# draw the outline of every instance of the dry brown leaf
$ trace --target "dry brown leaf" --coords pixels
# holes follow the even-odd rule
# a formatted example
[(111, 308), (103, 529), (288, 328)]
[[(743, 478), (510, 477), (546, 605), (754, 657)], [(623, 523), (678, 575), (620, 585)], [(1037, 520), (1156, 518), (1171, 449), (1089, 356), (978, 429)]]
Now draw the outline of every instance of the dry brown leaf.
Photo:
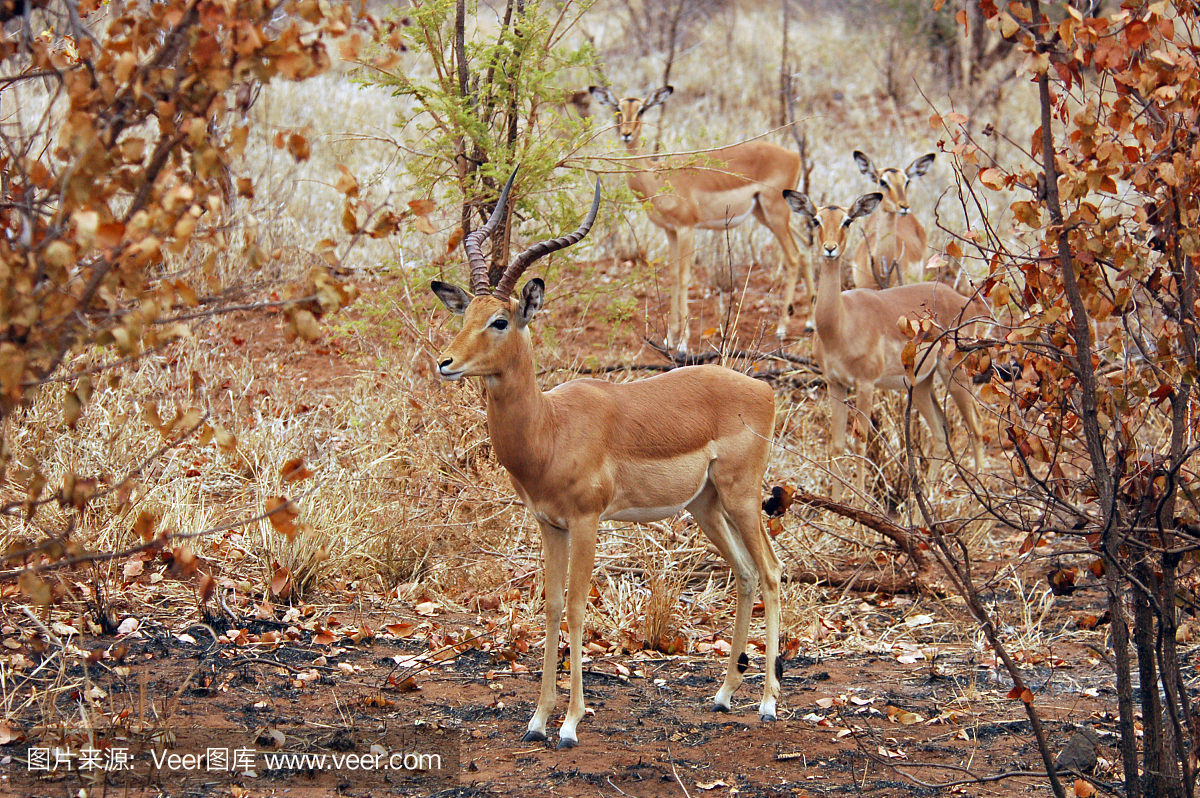
[(24, 731), (7, 720), (0, 722), (0, 746), (8, 745), (25, 739), (25, 735)]
[(295, 503), (285, 497), (271, 497), (266, 502), (266, 508), (267, 518), (274, 529), (285, 536), (289, 541), (293, 539), (297, 532), (296, 520), (299, 515), (299, 508)]
[(351, 197), (358, 197), (359, 193), (359, 184), (357, 180), (346, 166), (338, 163), (337, 168), (341, 173), (335, 184), (335, 188), (341, 193)]
[(408, 201), (408, 205), (414, 215), (419, 216), (424, 216), (432, 212), (436, 207), (436, 203), (431, 199), (418, 199)]
[(415, 629), (415, 625), (407, 622), (401, 622), (397, 623), (389, 624), (384, 627), (389, 633), (398, 638), (406, 638), (412, 635)]
[(282, 599), (287, 599), (291, 591), (291, 570), (282, 566), (276, 569), (271, 580), (270, 585), (271, 592)]
[(199, 600), (203, 603), (207, 602), (211, 597), (216, 587), (216, 581), (208, 572), (201, 572), (198, 581), (198, 592)]
[(287, 483), (293, 483), (307, 478), (313, 475), (314, 472), (309, 468), (304, 458), (298, 457), (289, 460), (282, 466), (280, 475), (282, 480)]
[(45, 607), (50, 605), (52, 596), (50, 587), (32, 571), (26, 569), (18, 578), (18, 585), (23, 593), (29, 597), (31, 603), (39, 607)]

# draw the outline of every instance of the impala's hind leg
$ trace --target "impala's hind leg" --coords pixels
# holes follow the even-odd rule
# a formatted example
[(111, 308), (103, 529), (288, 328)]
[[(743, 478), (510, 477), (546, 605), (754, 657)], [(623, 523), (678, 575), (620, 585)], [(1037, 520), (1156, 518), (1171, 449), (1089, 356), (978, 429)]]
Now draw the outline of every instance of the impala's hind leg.
[(723, 503), (715, 485), (711, 481), (688, 508), (734, 571), (737, 591), (737, 609), (726, 677), (714, 700), (714, 711), (730, 711), (732, 695), (741, 684), (749, 664), (746, 648), (756, 586), (762, 584), (766, 625), (766, 668), (763, 697), (760, 706), (760, 718), (765, 721), (775, 719), (779, 688), (778, 653), (780, 606), (780, 566), (759, 517), (759, 486), (753, 484), (748, 495), (746, 489)]
[(933, 394), (933, 379), (931, 374), (929, 377), (913, 386), (912, 391), (913, 403), (930, 429), (933, 440), (933, 453), (928, 459), (928, 468), (927, 479), (932, 486), (941, 467), (950, 458), (947, 422), (941, 405)]
[(782, 263), (786, 265), (780, 316), (777, 326), (776, 335), (781, 341), (786, 337), (790, 319), (795, 313), (795, 289), (802, 269), (808, 298), (810, 302), (815, 295), (815, 284), (812, 266), (806, 254), (798, 248), (790, 224), (792, 213), (783, 198), (772, 199), (766, 196), (770, 191), (759, 196), (754, 209), (755, 217), (774, 234), (782, 250)]
[(752, 493), (742, 492), (725, 500), (725, 514), (735, 534), (754, 562), (763, 594), (766, 643), (765, 659), (764, 689), (760, 705), (760, 718), (763, 722), (776, 720), (776, 707), (779, 696), (782, 665), (779, 654), (781, 602), (781, 588), (780, 581), (782, 566), (774, 551), (761, 518), (760, 489), (758, 485), (749, 486)]
[(947, 362), (942, 370), (947, 389), (962, 417), (970, 438), (976, 473), (981, 472), (983, 467), (982, 432), (974, 395), (967, 381), (971, 379), (966, 372)]
[(745, 651), (758, 576), (754, 561), (727, 521), (713, 485), (710, 481), (688, 507), (702, 530), (718, 549), (733, 571), (737, 594), (736, 611), (733, 636), (725, 679), (714, 700), (713, 711), (728, 712), (731, 708), (731, 697), (743, 681), (745, 671), (748, 667), (748, 658)]

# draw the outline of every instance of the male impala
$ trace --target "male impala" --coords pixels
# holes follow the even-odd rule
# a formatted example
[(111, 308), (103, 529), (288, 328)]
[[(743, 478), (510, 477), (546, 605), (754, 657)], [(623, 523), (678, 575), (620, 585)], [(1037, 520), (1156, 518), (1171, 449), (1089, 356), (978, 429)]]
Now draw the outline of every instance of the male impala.
[(865, 239), (858, 247), (854, 255), (854, 279), (856, 288), (886, 288), (893, 284), (919, 281), (927, 243), (926, 231), (919, 220), (912, 214), (908, 196), (908, 187), (911, 180), (924, 175), (935, 160), (935, 153), (930, 153), (916, 159), (904, 170), (889, 167), (877, 172), (868, 156), (856, 150), (853, 155), (859, 169), (881, 188), (883, 200), (880, 213), (869, 217), (863, 224)]
[(462, 330), (440, 357), (439, 374), (447, 380), (481, 376), (485, 390), (488, 428), (495, 455), (508, 471), (516, 491), (541, 528), (545, 564), (546, 636), (540, 698), (523, 740), (545, 741), (547, 720), (556, 703), (555, 678), (564, 586), (570, 573), (566, 605), (570, 650), (570, 704), (559, 734), (559, 749), (577, 745), (576, 726), (585, 713), (581, 663), (583, 622), (591, 583), (599, 521), (651, 522), (688, 510), (731, 566), (737, 583), (737, 606), (727, 675), (715, 698), (714, 710), (727, 711), (748, 663), (745, 651), (756, 586), (761, 579), (766, 619), (766, 669), (760, 716), (773, 721), (780, 686), (777, 671), (781, 567), (759, 516), (762, 483), (768, 460), (775, 415), (773, 392), (767, 384), (720, 366), (682, 367), (649, 379), (617, 385), (587, 378), (570, 381), (544, 393), (538, 389), (528, 326), (544, 301), (544, 282), (536, 277), (525, 284), (517, 298), (509, 296), (522, 272), (537, 258), (577, 243), (592, 226), (600, 199), (599, 182), (591, 210), (581, 227), (569, 236), (537, 244), (515, 257), (492, 292), (480, 246), (503, 215), (511, 177), (489, 222), (466, 239), (474, 297), (455, 285), (434, 281), (431, 288), (451, 312), (465, 316)]
[[(819, 251), (823, 256), (814, 314), (815, 322), (814, 355), (827, 382), (831, 403), (831, 458), (836, 461), (845, 449), (848, 389), (855, 388), (857, 412), (870, 424), (874, 388), (912, 390), (913, 402), (933, 434), (935, 449), (929, 476), (948, 454), (947, 423), (933, 392), (933, 373), (940, 372), (965, 422), (972, 441), (976, 471), (983, 467), (979, 425), (969, 388), (949, 371), (951, 364), (939, 343), (917, 353), (915, 378), (910, 382), (901, 357), (909, 339), (897, 326), (901, 316), (914, 320), (931, 317), (942, 329), (973, 331), (973, 320), (987, 313), (981, 302), (963, 296), (946, 285), (933, 282), (918, 283), (881, 290), (859, 289), (841, 291), (841, 260), (851, 222), (873, 212), (883, 198), (878, 192), (861, 196), (849, 210), (835, 205), (817, 209), (806, 195), (792, 191), (783, 192), (792, 210), (809, 220), (815, 228)], [(864, 490), (864, 468), (858, 468), (857, 487), (860, 493)], [(842, 484), (834, 480), (834, 498), (841, 496)]]
[(670, 85), (658, 89), (645, 99), (629, 98), (618, 101), (609, 88), (590, 86), (594, 98), (616, 111), (617, 130), (629, 153), (636, 157), (626, 178), (631, 189), (649, 204), (649, 219), (664, 231), (668, 240), (672, 287), (667, 343), (684, 353), (688, 345), (688, 293), (694, 261), (696, 229), (722, 230), (738, 226), (751, 215), (768, 228), (778, 240), (788, 267), (777, 334), (781, 340), (786, 335), (799, 269), (803, 265), (807, 293), (811, 298), (814, 287), (812, 265), (797, 246), (790, 228), (790, 213), (780, 191), (797, 187), (801, 166), (799, 154), (765, 141), (749, 141), (716, 150), (689, 167), (681, 157), (658, 163), (643, 155), (641, 144), (642, 115), (648, 110), (663, 103), (674, 90)]

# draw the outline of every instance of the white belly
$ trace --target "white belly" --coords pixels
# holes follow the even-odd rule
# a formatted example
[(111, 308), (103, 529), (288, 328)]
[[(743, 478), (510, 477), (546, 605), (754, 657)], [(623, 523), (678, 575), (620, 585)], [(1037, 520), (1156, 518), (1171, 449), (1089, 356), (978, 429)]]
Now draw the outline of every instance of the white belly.
[(677, 506), (659, 507), (613, 509), (608, 510), (601, 516), (601, 520), (609, 520), (638, 523), (647, 523), (661, 520), (675, 516), (682, 512), (686, 505), (675, 505)]
[(739, 226), (751, 216), (754, 206), (752, 202), (750, 207), (742, 213), (738, 215), (732, 215), (716, 220), (707, 220), (702, 222), (697, 226), (701, 229), (714, 230), (722, 230)]
[[(712, 456), (703, 451), (677, 459), (673, 469), (661, 462), (657, 468), (648, 469), (642, 474), (626, 474), (628, 481), (623, 480), (619, 483), (621, 487), (601, 515), (601, 520), (646, 523), (666, 519), (679, 514), (701, 493), (708, 481), (708, 465)], [(663, 470), (674, 470), (676, 480), (663, 478)], [(677, 478), (686, 474), (691, 477)], [(667, 487), (673, 480), (674, 486)]]

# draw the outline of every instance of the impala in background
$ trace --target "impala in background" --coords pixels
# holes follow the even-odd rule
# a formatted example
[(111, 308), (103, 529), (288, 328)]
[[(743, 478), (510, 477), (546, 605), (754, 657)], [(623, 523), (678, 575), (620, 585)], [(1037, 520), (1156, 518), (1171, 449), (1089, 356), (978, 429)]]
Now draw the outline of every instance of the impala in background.
[(615, 110), (617, 132), (633, 159), (627, 178), (630, 188), (647, 203), (650, 221), (663, 230), (668, 238), (672, 293), (666, 345), (686, 353), (688, 344), (688, 293), (695, 256), (695, 229), (722, 230), (738, 226), (752, 215), (772, 232), (780, 245), (787, 267), (781, 312), (776, 333), (782, 340), (786, 335), (789, 318), (793, 313), (795, 287), (802, 264), (808, 297), (814, 290), (812, 265), (797, 245), (790, 228), (790, 212), (780, 192), (797, 187), (801, 166), (799, 154), (765, 141), (750, 141), (718, 149), (691, 162), (680, 157), (658, 162), (643, 154), (641, 140), (642, 118), (646, 111), (664, 102), (674, 89), (670, 85), (658, 89), (644, 99), (632, 98), (618, 100), (609, 88), (592, 86), (590, 90), (597, 101)]
[[(970, 388), (950, 367), (958, 365), (939, 342), (924, 347), (917, 353), (914, 379), (909, 379), (901, 356), (910, 339), (898, 328), (900, 316), (915, 320), (931, 317), (943, 330), (959, 330), (971, 336), (975, 319), (986, 317), (986, 309), (980, 301), (963, 296), (944, 284), (933, 282), (918, 283), (881, 290), (859, 289), (840, 291), (843, 252), (852, 221), (871, 214), (883, 199), (879, 192), (859, 197), (849, 209), (831, 205), (818, 210), (806, 194), (785, 190), (785, 198), (793, 210), (811, 222), (822, 258), (819, 287), (814, 309), (815, 331), (813, 352), (827, 383), (831, 404), (831, 456), (836, 468), (845, 447), (849, 389), (855, 389), (857, 414), (870, 426), (875, 388), (906, 391), (911, 387), (913, 401), (934, 437), (934, 453), (929, 462), (929, 477), (949, 454), (947, 420), (933, 392), (934, 372), (940, 373), (965, 422), (972, 441), (976, 471), (982, 468), (982, 449), (979, 424)], [(861, 495), (865, 482), (864, 467), (857, 468), (857, 489)], [(835, 499), (841, 496), (843, 482), (835, 477), (833, 491)]]
[(555, 679), (565, 584), (570, 656), (570, 703), (559, 733), (559, 749), (577, 745), (577, 725), (585, 713), (581, 663), (583, 623), (592, 578), (599, 521), (606, 520), (647, 523), (688, 510), (731, 567), (737, 584), (737, 607), (727, 672), (713, 709), (725, 712), (749, 662), (745, 652), (756, 587), (762, 583), (766, 628), (766, 669), (760, 711), (762, 720), (774, 720), (779, 689), (780, 565), (760, 517), (760, 502), (774, 426), (774, 396), (770, 385), (717, 365), (679, 368), (649, 379), (620, 384), (588, 379), (573, 380), (544, 393), (538, 388), (528, 326), (542, 306), (545, 288), (542, 279), (529, 280), (516, 298), (510, 296), (522, 272), (539, 257), (575, 244), (587, 234), (595, 218), (600, 198), (599, 182), (591, 209), (581, 227), (569, 236), (537, 244), (514, 258), (493, 292), (480, 246), (503, 217), (511, 176), (488, 223), (466, 239), (474, 296), (457, 286), (435, 281), (431, 289), (451, 312), (465, 316), (462, 329), (439, 359), (438, 370), (444, 380), (481, 377), (485, 389), (488, 429), (495, 455), (508, 472), (514, 488), (541, 528), (545, 567), (546, 635), (540, 697), (524, 740), (546, 740), (548, 719), (556, 704)]
[(911, 180), (924, 175), (935, 160), (935, 152), (916, 158), (905, 170), (891, 167), (877, 171), (868, 156), (857, 150), (852, 154), (860, 170), (879, 186), (882, 199), (880, 212), (870, 216), (863, 223), (864, 240), (856, 249), (853, 260), (854, 266), (853, 274), (856, 287), (876, 289), (920, 281), (927, 243), (927, 235), (923, 226), (912, 212), (907, 192)]

